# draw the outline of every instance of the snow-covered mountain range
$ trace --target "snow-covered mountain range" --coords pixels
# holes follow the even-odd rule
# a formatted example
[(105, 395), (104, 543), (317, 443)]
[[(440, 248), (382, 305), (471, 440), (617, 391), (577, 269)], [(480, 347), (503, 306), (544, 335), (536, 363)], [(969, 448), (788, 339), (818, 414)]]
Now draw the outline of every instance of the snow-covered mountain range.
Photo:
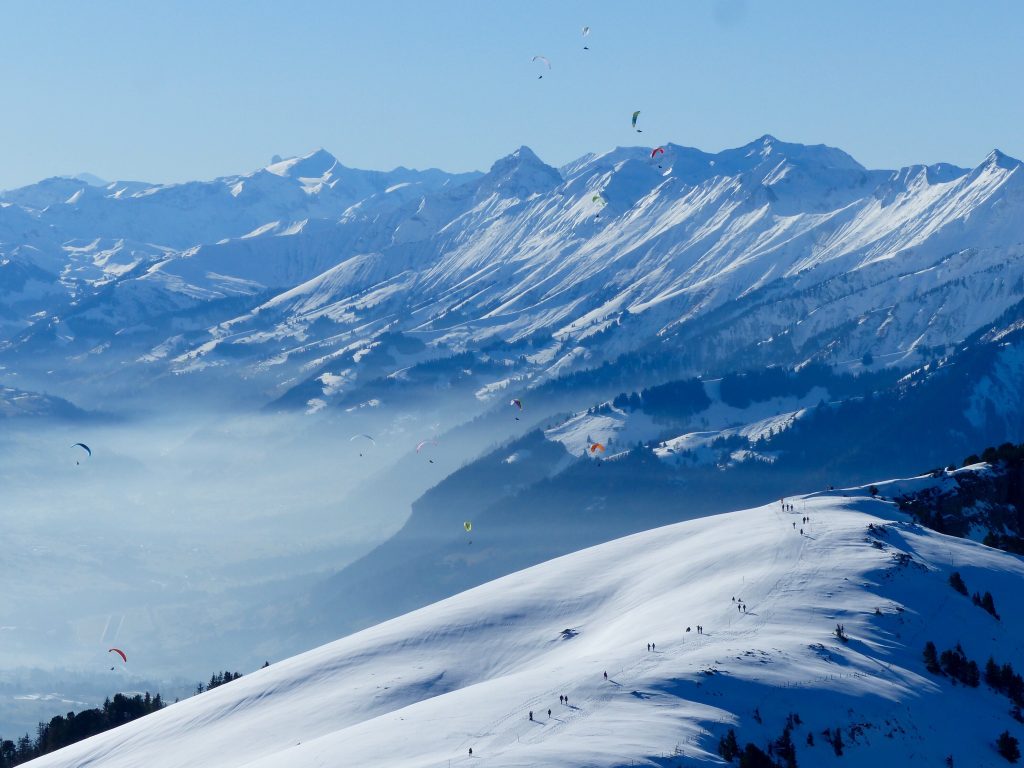
[(653, 160), (649, 148), (621, 148), (553, 169), (523, 146), (481, 175), (399, 170), (383, 173), (347, 169), (323, 149), (240, 176), (174, 185), (115, 182), (101, 188), (70, 178), (51, 179), (0, 196), (0, 247), (3, 347), (0, 360), (30, 383), (66, 387), (88, 401), (87, 381), (102, 380), (106, 392), (187, 374), (191, 393), (223, 374), (250, 381), (255, 398), (314, 410), (343, 399), (379, 373), (364, 363), (376, 349), (391, 357), (390, 376), (424, 361), (467, 352), (502, 369), (479, 382), (477, 402), (493, 397), (513, 379), (523, 388), (645, 348), (678, 357), (690, 372), (736, 367), (739, 360), (792, 364), (812, 359), (855, 366), (866, 352), (883, 364), (915, 364), (929, 351), (958, 343), (1024, 298), (1022, 263), (1024, 188), (1019, 162), (995, 151), (973, 170), (944, 165), (868, 171), (839, 149), (786, 143), (767, 135), (745, 146), (715, 154), (670, 144)]
[[(1023, 632), (1019, 588), (1024, 570), (1020, 558), (919, 527), (899, 512), (891, 497), (955, 483), (957, 474), (989, 471), (980, 464), (954, 473), (877, 484), (879, 499), (862, 488), (790, 498), (761, 507), (646, 531), (538, 565), (279, 663), (33, 762), (41, 768), (167, 766), (436, 766), (482, 764), (501, 766), (721, 765), (718, 742), (732, 729), (741, 750), (747, 742), (783, 760), (788, 739), (799, 765), (943, 765), (998, 766), (1006, 764), (994, 745), (1003, 730), (1021, 735), (1008, 698), (979, 676), (971, 684), (968, 664), (1019, 662)], [(950, 586), (955, 571), (970, 589), (993, 595), (997, 618)], [(923, 652), (929, 641), (943, 658), (930, 672)], [(470, 561), (488, 534), (483, 531), (461, 556)]]

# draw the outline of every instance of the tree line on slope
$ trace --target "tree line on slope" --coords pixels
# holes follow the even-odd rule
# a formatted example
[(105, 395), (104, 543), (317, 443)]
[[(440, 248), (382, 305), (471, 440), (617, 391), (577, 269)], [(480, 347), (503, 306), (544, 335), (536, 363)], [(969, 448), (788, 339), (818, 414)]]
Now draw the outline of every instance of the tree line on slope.
[[(53, 717), (49, 723), (39, 722), (36, 737), (32, 738), (28, 733), (15, 740), (0, 738), (0, 768), (11, 768), (85, 739), (112, 729), (166, 707), (159, 693), (153, 696), (148, 692), (131, 696), (119, 693), (104, 701), (102, 707), (83, 710), (79, 713), (71, 712)], [(225, 671), (215, 673), (206, 685), (199, 683), (196, 694), (210, 690), (242, 677), (241, 673)]]
[[(1024, 554), (1024, 445), (1007, 442), (995, 447), (988, 447), (980, 454), (968, 455), (961, 464), (967, 466), (983, 462), (990, 464), (994, 471), (989, 473), (959, 473), (955, 476), (956, 488), (952, 490), (932, 488), (896, 498), (900, 508), (911, 515), (918, 523), (939, 532), (959, 537), (967, 537), (972, 527), (981, 527), (986, 531), (982, 544), (1016, 554)], [(990, 596), (977, 595), (974, 602), (998, 618)], [(935, 468), (931, 473), (939, 477), (944, 470)], [(950, 464), (947, 471), (956, 467)]]

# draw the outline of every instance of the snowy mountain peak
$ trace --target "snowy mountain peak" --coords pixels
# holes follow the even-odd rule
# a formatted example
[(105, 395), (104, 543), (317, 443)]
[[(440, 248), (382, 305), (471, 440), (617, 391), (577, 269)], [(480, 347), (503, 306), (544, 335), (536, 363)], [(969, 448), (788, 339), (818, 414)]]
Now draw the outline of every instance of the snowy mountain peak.
[(322, 179), (340, 165), (339, 161), (329, 152), (322, 147), (305, 156), (290, 158), (267, 166), (265, 170), (276, 175), (296, 179)]
[(542, 162), (531, 149), (522, 145), (519, 149), (495, 162), (487, 174), (480, 179), (480, 190), (487, 193), (499, 190), (516, 197), (525, 198), (531, 195), (551, 189), (562, 182), (562, 177), (558, 170)]
[(726, 150), (718, 154), (724, 159), (740, 156), (747, 159), (748, 165), (752, 160), (756, 165), (760, 162), (777, 162), (784, 159), (798, 165), (813, 166), (830, 169), (863, 171), (864, 167), (844, 151), (823, 144), (809, 145), (781, 141), (770, 134), (766, 134), (752, 142), (734, 150)]
[(997, 149), (993, 149), (986, 157), (981, 166), (987, 168), (997, 167), (1006, 170), (1013, 170), (1022, 165), (1021, 161), (1009, 156)]

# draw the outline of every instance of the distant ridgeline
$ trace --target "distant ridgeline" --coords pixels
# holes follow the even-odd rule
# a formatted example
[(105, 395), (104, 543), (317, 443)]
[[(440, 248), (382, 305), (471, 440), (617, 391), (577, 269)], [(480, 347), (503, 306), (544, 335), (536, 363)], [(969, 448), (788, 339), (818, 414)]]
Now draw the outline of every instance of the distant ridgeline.
[[(931, 488), (896, 498), (901, 509), (911, 514), (919, 523), (940, 532), (959, 537), (968, 537), (973, 532), (983, 532), (983, 544), (1017, 554), (1024, 554), (1024, 444), (1004, 443), (997, 448), (991, 447), (985, 449), (980, 456), (972, 455), (964, 459), (963, 466), (985, 462), (991, 465), (983, 471), (955, 474), (956, 487), (951, 489)], [(931, 473), (939, 477), (947, 470), (937, 469)]]
[[(85, 739), (112, 729), (159, 710), (166, 706), (158, 692), (154, 697), (148, 693), (129, 696), (119, 693), (106, 699), (102, 707), (85, 710), (77, 714), (73, 712), (53, 717), (49, 723), (39, 722), (35, 740), (27, 733), (15, 741), (0, 738), (0, 768), (11, 768)], [(241, 677), (240, 673), (225, 672), (213, 674), (208, 685), (198, 684), (196, 693), (201, 693)]]

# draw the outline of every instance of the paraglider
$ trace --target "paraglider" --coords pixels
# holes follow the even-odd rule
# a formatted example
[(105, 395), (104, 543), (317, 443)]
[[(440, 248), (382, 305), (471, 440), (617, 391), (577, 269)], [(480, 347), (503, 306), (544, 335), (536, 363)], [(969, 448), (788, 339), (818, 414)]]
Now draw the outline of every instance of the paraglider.
[[(354, 435), (350, 438), (350, 442), (353, 442), (357, 440), (368, 440), (371, 445), (375, 446), (376, 442), (374, 438), (370, 435), (361, 433)], [(361, 458), (364, 454), (360, 451), (359, 455)]]
[(123, 662), (127, 663), (127, 658), (125, 652), (118, 648), (110, 648), (107, 653), (116, 653), (122, 658)]
[(591, 201), (598, 204), (598, 205), (603, 207), (606, 203), (606, 201), (600, 193), (597, 193), (592, 196)]
[[(530, 60), (533, 62), (539, 61), (543, 63), (550, 72), (551, 69), (551, 65), (550, 61), (547, 57), (540, 55), (536, 55)], [(543, 74), (538, 75), (538, 79), (543, 79)]]
[(653, 149), (650, 156), (653, 160), (659, 153), (663, 155), (665, 152), (664, 148), (659, 146)]
[[(83, 448), (90, 458), (92, 456), (92, 452), (89, 446), (83, 443), (79, 442), (72, 445), (71, 448)], [(80, 464), (80, 460), (76, 460), (76, 465)]]
[[(428, 445), (436, 447), (438, 444), (435, 439), (429, 439), (421, 441), (417, 446), (415, 451), (419, 454), (423, 448)], [(428, 459), (428, 462), (432, 464), (434, 463), (434, 459)]]
[(510, 406), (515, 406), (521, 411), (523, 407), (521, 400), (517, 398), (513, 398), (510, 402)]
[(604, 445), (598, 442), (595, 442), (589, 446), (589, 450), (591, 454), (594, 454), (598, 451), (605, 452), (606, 449)]
[[(582, 26), (582, 36), (585, 38), (589, 36), (590, 32), (590, 26)], [(585, 50), (589, 50), (589, 47), (585, 45), (583, 48)]]
[(639, 114), (640, 114), (640, 110), (635, 110), (632, 115), (632, 127), (638, 132), (642, 132), (642, 130), (636, 127)]
[(467, 521), (463, 523), (464, 527), (464, 528), (467, 533), (472, 531), (472, 523), (471, 521)]

